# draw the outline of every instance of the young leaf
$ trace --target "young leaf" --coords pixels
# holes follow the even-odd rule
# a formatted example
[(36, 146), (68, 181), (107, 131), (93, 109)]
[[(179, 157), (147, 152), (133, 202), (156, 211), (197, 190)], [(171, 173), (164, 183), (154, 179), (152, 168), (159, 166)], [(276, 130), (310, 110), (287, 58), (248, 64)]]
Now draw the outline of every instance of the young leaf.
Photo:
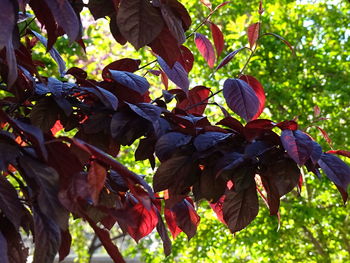
[(287, 45), (291, 51), (293, 55), (295, 52), (293, 46), (285, 39), (279, 35), (274, 33), (264, 33), (264, 35), (271, 35), (277, 38)]
[(164, 26), (163, 18), (156, 8), (148, 1), (142, 0), (129, 0), (125, 1), (121, 1), (117, 17), (117, 24), (119, 28), (122, 35), (137, 49), (138, 49), (150, 43), (159, 35), (162, 30)]
[(157, 59), (159, 64), (170, 80), (183, 90), (186, 94), (188, 93), (189, 85), (189, 83), (188, 74), (184, 68), (180, 63), (176, 61), (173, 67), (171, 68), (162, 58), (158, 56)]
[(224, 83), (223, 91), (224, 97), (229, 108), (241, 117), (247, 121), (249, 121), (255, 117), (259, 110), (260, 106), (259, 99), (256, 94), (252, 87), (251, 87), (244, 81), (240, 79), (227, 79)]
[(246, 48), (247, 47), (244, 47), (240, 48), (232, 52), (231, 52), (223, 59), (222, 60), (216, 68), (215, 71), (216, 71), (224, 66), (234, 58), (236, 54), (240, 52), (242, 50)]
[(327, 132), (323, 129), (318, 126), (315, 127), (321, 132), (321, 133), (324, 138), (331, 147), (332, 147), (332, 141)]
[(226, 5), (232, 2), (230, 1), (226, 1), (222, 3), (215, 7), (214, 11), (216, 11)]
[(141, 95), (145, 94), (148, 90), (150, 85), (147, 80), (146, 78), (137, 75), (130, 72), (124, 71), (110, 70), (110, 73), (113, 80), (137, 92)]
[(207, 37), (199, 33), (195, 33), (195, 43), (197, 47), (197, 48), (208, 64), (211, 69), (214, 65), (215, 61), (215, 54), (213, 46), (209, 40), (208, 41)]
[(210, 27), (212, 35), (213, 38), (216, 51), (217, 57), (218, 58), (221, 54), (224, 48), (225, 43), (224, 42), (224, 37), (222, 32), (218, 26), (212, 22), (210, 22)]
[(250, 187), (242, 191), (238, 192), (231, 190), (227, 191), (225, 200), (223, 206), (223, 213), (224, 219), (228, 226), (231, 232), (234, 233), (243, 229), (257, 216), (259, 209), (258, 199), (254, 183)]
[(350, 167), (344, 162), (341, 159), (334, 155), (326, 153), (323, 153), (318, 163), (327, 176), (338, 188), (342, 196), (344, 203), (347, 201), (348, 197), (347, 189), (350, 182)]
[(206, 6), (209, 10), (212, 10), (212, 5), (210, 1), (211, 0), (200, 0), (202, 4)]
[(263, 87), (259, 81), (255, 78), (251, 76), (247, 75), (244, 75), (240, 76), (240, 80), (241, 79), (248, 83), (253, 89), (259, 100), (259, 109), (255, 115), (252, 119), (257, 119), (261, 114), (264, 109), (265, 103), (265, 98), (266, 100), (265, 93)]
[(249, 26), (247, 31), (248, 41), (251, 49), (255, 44), (256, 42), (259, 37), (260, 25), (260, 21)]

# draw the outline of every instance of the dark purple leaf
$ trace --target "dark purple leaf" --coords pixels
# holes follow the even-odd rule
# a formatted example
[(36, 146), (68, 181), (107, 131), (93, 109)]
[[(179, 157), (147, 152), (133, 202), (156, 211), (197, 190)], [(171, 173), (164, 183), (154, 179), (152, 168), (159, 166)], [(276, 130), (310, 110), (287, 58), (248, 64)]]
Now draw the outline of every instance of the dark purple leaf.
[(100, 19), (98, 18), (103, 18), (110, 15), (114, 13), (115, 11), (113, 4), (113, 1), (107, 0), (90, 0), (87, 6), (89, 10), (93, 16), (95, 20)]
[(258, 199), (254, 183), (250, 187), (242, 191), (238, 192), (231, 190), (227, 191), (225, 199), (223, 206), (223, 213), (224, 219), (228, 226), (231, 232), (234, 233), (243, 229), (248, 225), (254, 220), (258, 213), (259, 209)]
[(339, 189), (342, 195), (344, 203), (347, 201), (348, 194), (347, 193), (347, 189), (350, 182), (350, 167), (344, 162), (341, 159), (334, 155), (326, 153), (323, 153), (318, 163), (327, 176)]
[(1, 232), (0, 233), (0, 256), (3, 262), (4, 263), (9, 263), (7, 252), (8, 252), (8, 248), (7, 241)]
[(148, 44), (154, 40), (158, 36), (162, 30), (164, 26), (163, 18), (159, 12), (149, 1), (139, 0), (129, 0), (127, 1), (121, 1), (119, 8), (117, 19), (117, 23), (121, 33), (136, 49), (138, 49)]
[(165, 256), (171, 255), (170, 254), (172, 249), (172, 245), (166, 228), (162, 218), (159, 212), (157, 210), (158, 222), (156, 228), (158, 233), (161, 238), (163, 242), (163, 247)]
[(58, 199), (59, 185), (59, 174), (52, 168), (30, 157), (26, 156), (21, 156), (19, 159), (19, 168), (22, 174), (24, 175), (30, 189), (32, 190), (38, 204), (41, 212), (45, 218), (56, 223), (61, 229), (66, 229), (68, 222), (68, 213), (62, 205)]
[(211, 132), (207, 132), (199, 135), (195, 138), (193, 143), (197, 150), (198, 151), (204, 151), (214, 146), (228, 138), (233, 134), (229, 133)]
[(298, 164), (300, 165), (304, 165), (309, 158), (310, 158), (313, 151), (314, 145), (312, 139), (307, 135), (303, 132), (299, 130), (294, 131), (288, 130), (283, 130), (281, 135), (281, 139), (283, 146), (287, 152), (290, 157)]
[(148, 90), (150, 85), (147, 80), (146, 78), (137, 75), (130, 72), (124, 71), (110, 70), (111, 75), (112, 79), (118, 83), (123, 85), (137, 92), (141, 95), (145, 94)]
[[(161, 4), (160, 9), (164, 20), (168, 28), (177, 41), (178, 46), (179, 45), (183, 44), (186, 40), (186, 38), (181, 19), (175, 15), (171, 8), (167, 5), (165, 4)], [(175, 45), (175, 43), (172, 44)]]
[(6, 172), (8, 168), (8, 165), (11, 164), (16, 165), (17, 163), (17, 158), (18, 158), (20, 154), (20, 150), (18, 146), (14, 144), (2, 143), (0, 143), (0, 171), (4, 171)]
[(60, 244), (60, 229), (54, 220), (48, 217), (41, 213), (40, 209), (34, 209), (34, 222), (35, 248), (34, 252), (33, 263), (42, 263), (53, 262), (56, 255), (58, 251)]
[(184, 68), (179, 62), (175, 62), (173, 67), (172, 68), (168, 66), (166, 62), (160, 57), (158, 55), (157, 59), (159, 64), (163, 70), (170, 80), (174, 83), (180, 88), (187, 94), (188, 93), (190, 82), (189, 84), (188, 74)]
[(70, 234), (69, 230), (63, 231), (61, 229), (61, 242), (59, 250), (59, 261), (62, 261), (69, 255), (71, 246), (72, 238)]
[(43, 134), (42, 133), (40, 129), (36, 127), (20, 121), (19, 120), (15, 120), (7, 116), (4, 112), (0, 110), (0, 117), (10, 123), (10, 124), (16, 131), (18, 133), (26, 137), (34, 144), (36, 152), (45, 160), (47, 159), (47, 151), (45, 147)]
[(281, 153), (276, 153), (276, 155), (269, 156), (266, 153), (262, 158), (262, 163), (265, 168), (260, 174), (263, 185), (267, 193), (267, 200), (269, 207), (271, 216), (278, 213), (280, 198), (289, 192), (298, 185), (299, 180), (300, 176), (300, 170), (296, 164), (292, 159), (287, 158), (281, 158)]
[(56, 21), (58, 25), (62, 27), (63, 29), (67, 34), (71, 41), (74, 41), (79, 39), (80, 31), (80, 23), (78, 18), (74, 10), (68, 0), (45, 0)]
[(23, 218), (27, 213), (27, 212), (25, 208), (20, 201), (18, 197), (17, 193), (15, 189), (4, 176), (0, 176), (0, 208), (2, 212), (11, 222), (14, 226), (17, 232), (21, 224), (21, 222)]
[(259, 110), (260, 104), (259, 100), (255, 92), (252, 87), (248, 85), (245, 81), (238, 79), (227, 79), (224, 83), (223, 91), (224, 97), (228, 106), (232, 110), (241, 117), (247, 121), (249, 121), (256, 115)]
[(178, 148), (189, 143), (191, 141), (192, 137), (192, 136), (184, 134), (177, 132), (170, 132), (165, 134), (161, 137), (158, 140), (155, 147), (155, 152), (157, 156), (162, 162), (170, 158), (172, 154)]
[(317, 142), (313, 141), (312, 141), (313, 147), (313, 149), (310, 157), (313, 163), (316, 164), (317, 164), (318, 160), (321, 158), (323, 151), (322, 153), (322, 148)]
[(232, 52), (231, 52), (223, 59), (222, 60), (216, 68), (215, 71), (216, 71), (224, 66), (234, 58), (236, 54), (240, 52), (242, 50), (246, 48), (247, 47), (244, 47), (240, 48)]
[(97, 86), (92, 86), (94, 87), (83, 87), (82, 89), (86, 90), (92, 93), (97, 96), (104, 105), (109, 108), (115, 110), (118, 108), (119, 103), (118, 99), (114, 94), (107, 90)]
[[(66, 65), (58, 51), (54, 48), (53, 47), (49, 50), (48, 50), (51, 56), (56, 62), (59, 68), (59, 72), (61, 77), (62, 77), (65, 75)], [(38, 33), (34, 31), (32, 31), (36, 38), (38, 38), (41, 43), (47, 48), (47, 39)]]
[(207, 37), (199, 33), (195, 33), (195, 43), (197, 47), (201, 54), (204, 58), (208, 64), (211, 69), (214, 66), (215, 62), (215, 53), (214, 48), (212, 44), (208, 39)]
[(196, 176), (196, 171), (197, 173), (198, 168), (190, 156), (182, 155), (178, 155), (180, 156), (175, 156), (165, 161), (160, 165), (155, 174), (153, 178), (153, 187), (155, 192), (159, 192), (167, 189), (171, 187), (173, 188), (175, 193), (181, 193), (187, 187), (189, 187), (192, 181), (191, 178)]
[(162, 111), (160, 107), (154, 105), (149, 103), (143, 103), (135, 104), (127, 103), (132, 111), (134, 111), (136, 114), (152, 123), (152, 124), (156, 133), (157, 132), (159, 131), (159, 121), (160, 115)]

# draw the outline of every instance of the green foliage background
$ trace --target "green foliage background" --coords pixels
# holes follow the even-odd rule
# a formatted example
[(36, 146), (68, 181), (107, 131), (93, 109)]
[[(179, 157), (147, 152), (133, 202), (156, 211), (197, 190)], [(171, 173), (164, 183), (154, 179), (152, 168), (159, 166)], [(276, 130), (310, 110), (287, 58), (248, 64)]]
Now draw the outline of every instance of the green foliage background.
[[(244, 72), (257, 78), (263, 84), (267, 97), (266, 108), (262, 117), (271, 119), (277, 122), (297, 117), (301, 128), (309, 132), (323, 147), (325, 151), (331, 149), (321, 134), (314, 126), (318, 125), (327, 132), (332, 139), (332, 148), (349, 150), (350, 133), (350, 2), (343, 0), (301, 0), (297, 1), (285, 0), (267, 0), (263, 5), (265, 11), (262, 17), (262, 33), (270, 32), (278, 34), (288, 40), (295, 47), (296, 55), (292, 55), (287, 46), (279, 40), (271, 36), (265, 36), (259, 42), (259, 49)], [(199, 207), (201, 222), (197, 235), (188, 242), (183, 233), (174, 242), (172, 255), (165, 259), (158, 236), (152, 235), (145, 238), (137, 245), (127, 238), (118, 239), (117, 243), (122, 246), (125, 256), (130, 257), (136, 256), (145, 262), (350, 262), (349, 208), (342, 205), (341, 197), (329, 180), (324, 177), (320, 180), (305, 172), (305, 181), (300, 195), (295, 190), (282, 200), (280, 212), (281, 218), (280, 226), (277, 218), (269, 216), (262, 200), (260, 213), (252, 224), (234, 236), (217, 220), (207, 204), (203, 202)], [(67, 67), (80, 66), (86, 70), (91, 78), (99, 78), (103, 67), (115, 60), (128, 57), (142, 60), (141, 66), (155, 59), (146, 48), (137, 52), (129, 45), (122, 47), (114, 41), (108, 29), (108, 21), (101, 19), (95, 23), (86, 9), (83, 18), (87, 49), (86, 55), (77, 45), (69, 45), (67, 39), (62, 38), (56, 43), (56, 47), (67, 62)], [(258, 21), (258, 11), (259, 1), (233, 1), (214, 14), (211, 20), (221, 27), (225, 37), (226, 47), (219, 61), (230, 52), (247, 44), (246, 28), (250, 24)], [(195, 65), (190, 74), (192, 86), (199, 84), (218, 90), (226, 78), (235, 77), (243, 66), (249, 55), (246, 51), (241, 52), (227, 65), (210, 78), (212, 72), (196, 49), (193, 38), (189, 38), (186, 44), (195, 54)], [(72, 227), (75, 251), (80, 262), (88, 262), (87, 252), (91, 236), (79, 222), (75, 222)], [(134, 171), (144, 174), (150, 179), (154, 171), (148, 168), (148, 162), (135, 163), (133, 155), (134, 147), (122, 149), (119, 159)], [(193, 20), (192, 31), (209, 14), (209, 10), (197, 0), (183, 0), (182, 2), (188, 9)], [(57, 75), (57, 70), (43, 47), (36, 50), (36, 58), (47, 59), (49, 67), (43, 70), (44, 75)], [(220, 109), (211, 104), (205, 112), (214, 123), (221, 116)], [(158, 78), (148, 74), (155, 97), (161, 93), (162, 85)], [(321, 116), (328, 120), (318, 121), (314, 116), (314, 105), (321, 108)], [(197, 31), (211, 38), (209, 27), (205, 25)], [(219, 104), (224, 105), (223, 99), (219, 95), (213, 99)], [(157, 69), (157, 65), (153, 64), (146, 69)], [(212, 0), (213, 7), (222, 1)]]

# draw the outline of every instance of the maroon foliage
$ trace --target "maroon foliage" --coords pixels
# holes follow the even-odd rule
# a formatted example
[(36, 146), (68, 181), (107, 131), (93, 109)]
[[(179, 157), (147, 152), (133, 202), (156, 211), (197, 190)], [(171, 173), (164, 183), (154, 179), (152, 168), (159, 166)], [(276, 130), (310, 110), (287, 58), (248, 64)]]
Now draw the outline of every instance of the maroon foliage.
[[(51, 263), (58, 253), (61, 261), (69, 254), (72, 240), (69, 230), (68, 219), (70, 215), (87, 221), (114, 262), (125, 262), (108, 231), (113, 227), (117, 227), (137, 241), (157, 230), (162, 240), (165, 254), (172, 253), (168, 231), (175, 237), (183, 231), (190, 239), (195, 235), (200, 220), (190, 195), (197, 201), (206, 199), (219, 218), (234, 233), (246, 227), (257, 216), (259, 209), (257, 190), (268, 206), (272, 216), (278, 214), (280, 198), (301, 185), (300, 165), (320, 177), (320, 168), (337, 187), (345, 203), (348, 197), (347, 189), (350, 182), (350, 167), (334, 154), (350, 157), (350, 152), (343, 150), (334, 150), (324, 153), (320, 145), (298, 127), (296, 121), (288, 120), (277, 123), (266, 119), (258, 119), (265, 107), (265, 93), (262, 85), (254, 76), (242, 75), (250, 59), (236, 77), (225, 80), (222, 91), (198, 84), (190, 89), (190, 74), (194, 61), (193, 51), (183, 45), (188, 36), (195, 36), (195, 44), (211, 68), (225, 47), (223, 34), (216, 24), (209, 21), (214, 47), (207, 37), (196, 32), (186, 33), (191, 25), (191, 18), (186, 8), (177, 0), (89, 0), (87, 6), (95, 19), (110, 17), (110, 31), (119, 44), (131, 43), (137, 50), (148, 45), (157, 59), (144, 66), (139, 59), (121, 58), (104, 67), (101, 79), (76, 66), (66, 70), (64, 61), (53, 45), (60, 36), (67, 34), (70, 40), (82, 44), (80, 13), (86, 2), (65, 0), (41, 0), (19, 1), (1, 0), (0, 5), (0, 68), (1, 88), (6, 90), (7, 97), (0, 98), (0, 246), (1, 262), (26, 262), (28, 254), (21, 237), (23, 231), (32, 236), (35, 245), (34, 263)], [(135, 174), (117, 159), (124, 145), (132, 145), (136, 141), (135, 161), (148, 159), (154, 171), (152, 188), (141, 175)], [(24, 9), (27, 2), (34, 13), (35, 18), (46, 32), (47, 40), (41, 32), (27, 30), (30, 23), (26, 22), (19, 41), (18, 18), (18, 4)], [(42, 43), (58, 65), (61, 79), (39, 73), (45, 71), (45, 62), (32, 59), (38, 44)], [(247, 27), (249, 47), (244, 47), (231, 52), (221, 61), (213, 72), (223, 67), (233, 59), (237, 53), (246, 48), (254, 54), (260, 35), (260, 22)], [(161, 78), (162, 96), (156, 98), (146, 77), (148, 72)], [(225, 116), (214, 125), (203, 113), (210, 111), (209, 104), (219, 106)], [(233, 112), (246, 121), (246, 126), (230, 115), (223, 106), (210, 100), (222, 92), (227, 105)], [(210, 11), (210, 15), (230, 2), (225, 2), (213, 8), (209, 0), (200, 0)], [(59, 136), (60, 132), (75, 131), (71, 138)], [(331, 140), (325, 131), (316, 126), (330, 145)], [(266, 33), (282, 40), (291, 48), (289, 42), (276, 34)], [(168, 78), (179, 88), (169, 90)], [(63, 79), (69, 73), (76, 81)], [(319, 109), (315, 109), (315, 116), (319, 115)], [(208, 22), (209, 16), (199, 26)], [(157, 62), (157, 67), (147, 67)]]

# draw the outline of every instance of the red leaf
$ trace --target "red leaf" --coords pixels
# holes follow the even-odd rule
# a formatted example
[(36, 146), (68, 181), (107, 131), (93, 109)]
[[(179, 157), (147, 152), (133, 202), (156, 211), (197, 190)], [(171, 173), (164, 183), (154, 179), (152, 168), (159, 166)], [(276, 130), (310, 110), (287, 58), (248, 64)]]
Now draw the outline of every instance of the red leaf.
[(169, 83), (168, 78), (164, 71), (162, 70), (160, 70), (161, 78), (161, 80), (166, 90), (168, 90), (168, 87)]
[(252, 119), (254, 119), (258, 118), (261, 114), (264, 108), (265, 104), (265, 98), (266, 100), (265, 93), (263, 87), (259, 81), (253, 77), (248, 75), (243, 75), (239, 78), (241, 79), (248, 83), (254, 90), (259, 100), (260, 104), (259, 109), (255, 115)]
[(208, 8), (210, 9), (208, 10), (212, 10), (212, 5), (210, 1), (208, 0), (200, 0), (202, 4), (206, 6)]
[(97, 162), (92, 160), (88, 174), (88, 182), (90, 186), (91, 196), (93, 200), (94, 203), (97, 204), (99, 199), (99, 195), (104, 186), (106, 178), (107, 172), (106, 173), (106, 168), (101, 165)]
[(298, 128), (298, 124), (293, 120), (289, 121), (285, 121), (277, 123), (277, 125), (276, 126), (280, 128), (282, 130), (297, 130)]
[(60, 120), (57, 120), (52, 128), (50, 129), (53, 135), (54, 135), (58, 134), (56, 133), (62, 130), (63, 129), (64, 129), (63, 125), (61, 124)]
[(183, 58), (179, 61), (187, 72), (190, 72), (193, 66), (194, 61), (194, 57), (191, 51), (191, 50), (186, 47), (182, 45), (180, 48), (181, 52), (181, 58)]
[(223, 58), (217, 67), (216, 67), (215, 71), (216, 71), (224, 66), (234, 58), (236, 54), (240, 52), (242, 50), (246, 48), (247, 47), (243, 47), (241, 48), (240, 48), (234, 51), (229, 53), (224, 59)]
[(141, 61), (137, 59), (123, 58), (124, 59), (117, 60), (107, 65), (102, 71), (102, 76), (104, 80), (110, 80), (111, 78), (109, 69), (110, 70), (114, 70), (131, 72), (132, 73), (138, 70)]
[(318, 126), (315, 127), (321, 132), (321, 133), (324, 138), (330, 146), (332, 145), (332, 141), (327, 132)]
[(109, 231), (108, 231), (97, 226), (94, 221), (87, 216), (85, 216), (85, 218), (93, 229), (95, 233), (98, 237), (100, 239), (101, 243), (106, 250), (109, 255), (113, 260), (115, 262), (122, 263), (126, 263), (117, 247), (114, 245), (109, 235)]
[(214, 66), (215, 60), (215, 54), (213, 46), (209, 40), (203, 35), (199, 33), (195, 33), (195, 43), (197, 47), (201, 54), (207, 62), (210, 68), (211, 68)]
[(162, 31), (154, 41), (152, 41), (149, 45), (154, 53), (155, 53), (159, 56), (171, 67), (173, 67), (175, 62), (178, 61), (181, 56), (181, 51), (174, 36), (172, 35), (167, 27), (164, 27)]
[(212, 22), (210, 22), (210, 26), (212, 35), (214, 42), (215, 47), (217, 56), (218, 57), (220, 56), (224, 48), (224, 37), (222, 32), (218, 26)]
[(215, 203), (210, 203), (210, 205), (212, 209), (215, 213), (217, 216), (219, 220), (220, 221), (225, 224), (226, 224), (226, 223), (223, 217), (223, 204), (225, 199), (225, 195), (224, 195)]
[(188, 239), (191, 239), (195, 235), (200, 219), (194, 208), (190, 198), (187, 198), (175, 205), (170, 209), (165, 208), (165, 215), (166, 221), (171, 232), (174, 238), (182, 231), (188, 236)]
[(142, 238), (148, 235), (156, 226), (158, 222), (157, 208), (153, 205), (149, 211), (142, 203), (137, 203), (133, 206), (129, 200), (129, 215), (133, 218), (134, 224), (127, 225), (126, 227), (127, 231), (132, 238), (137, 242)]
[(318, 105), (315, 105), (314, 108), (314, 115), (315, 117), (319, 117), (321, 112), (321, 111)]
[(336, 154), (344, 156), (350, 158), (350, 151), (342, 150), (329, 150), (331, 151), (327, 151), (327, 153)]
[(247, 32), (248, 39), (250, 47), (251, 49), (255, 44), (256, 42), (259, 37), (260, 25), (260, 21), (249, 26)]
[(189, 107), (197, 104), (203, 102), (202, 104), (195, 106), (186, 111), (191, 114), (195, 114), (202, 115), (207, 105), (209, 93), (210, 93), (210, 89), (204, 86), (197, 86), (195, 87), (189, 91), (187, 98), (184, 99), (178, 103), (176, 107), (185, 110)]

